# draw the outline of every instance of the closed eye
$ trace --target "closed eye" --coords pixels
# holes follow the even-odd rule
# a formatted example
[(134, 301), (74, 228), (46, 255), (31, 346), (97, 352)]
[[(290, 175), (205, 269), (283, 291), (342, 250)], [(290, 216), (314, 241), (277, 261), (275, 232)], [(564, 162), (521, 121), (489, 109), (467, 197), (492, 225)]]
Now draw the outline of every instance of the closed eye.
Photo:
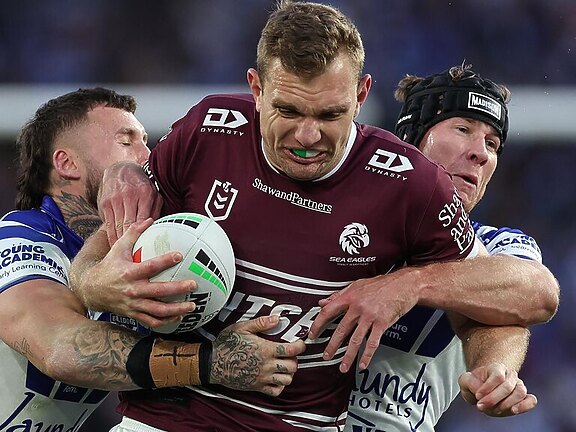
[(341, 117), (343, 113), (341, 112), (326, 112), (321, 114), (321, 119), (324, 120), (330, 121), (337, 120)]
[(283, 117), (292, 118), (297, 116), (298, 114), (299, 113), (295, 110), (290, 108), (281, 107), (277, 107), (277, 110), (279, 114)]

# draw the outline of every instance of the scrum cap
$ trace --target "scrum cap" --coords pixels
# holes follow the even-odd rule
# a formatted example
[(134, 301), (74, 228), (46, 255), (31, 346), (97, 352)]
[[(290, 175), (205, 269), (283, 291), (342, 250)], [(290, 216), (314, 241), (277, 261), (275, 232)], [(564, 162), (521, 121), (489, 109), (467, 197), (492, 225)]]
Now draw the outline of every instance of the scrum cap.
[(500, 86), (489, 80), (481, 78), (478, 74), (466, 68), (457, 76), (451, 75), (451, 70), (429, 76), (417, 83), (409, 90), (397, 121), (395, 133), (405, 141), (417, 146), (430, 128), (441, 121), (453, 117), (466, 117), (485, 122), (494, 127), (500, 136), (501, 144), (498, 153), (501, 152), (507, 136), (509, 124), (507, 106)]

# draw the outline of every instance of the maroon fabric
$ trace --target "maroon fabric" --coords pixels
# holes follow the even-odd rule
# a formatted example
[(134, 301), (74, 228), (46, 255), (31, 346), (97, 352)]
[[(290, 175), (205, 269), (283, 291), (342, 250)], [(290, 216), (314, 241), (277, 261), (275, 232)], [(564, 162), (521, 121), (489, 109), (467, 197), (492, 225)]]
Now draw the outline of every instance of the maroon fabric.
[[(267, 163), (262, 152), (258, 118), (251, 95), (222, 95), (207, 97), (174, 125), (170, 133), (158, 143), (150, 158), (150, 168), (165, 198), (164, 214), (186, 211), (206, 214), (208, 209), (230, 236), (237, 258), (237, 277), (230, 303), (204, 330), (213, 336), (232, 323), (262, 315), (279, 314), (284, 317), (280, 328), (265, 337), (279, 342), (291, 341), (305, 334), (318, 311), (318, 302), (351, 281), (385, 273), (404, 264), (422, 264), (433, 261), (465, 258), (472, 248), (473, 233), (467, 216), (462, 210), (450, 179), (443, 169), (426, 158), (415, 148), (402, 142), (389, 132), (369, 126), (357, 125), (358, 134), (349, 154), (338, 170), (326, 179), (310, 182), (295, 181), (276, 171)], [(254, 392), (235, 391), (219, 387), (208, 389), (219, 396), (209, 397), (187, 389), (177, 392), (178, 397), (164, 396), (171, 393), (156, 390), (152, 401), (148, 393), (126, 392), (119, 410), (125, 415), (169, 431), (191, 430), (238, 431), (303, 431), (290, 422), (329, 428), (346, 409), (353, 378), (338, 371), (338, 363), (323, 362), (321, 355), (326, 345), (326, 340), (308, 345), (293, 381), (279, 397), (273, 398)], [(235, 400), (255, 407), (249, 409)], [(403, 171), (399, 166), (412, 167)], [(330, 336), (330, 329), (322, 336)]]

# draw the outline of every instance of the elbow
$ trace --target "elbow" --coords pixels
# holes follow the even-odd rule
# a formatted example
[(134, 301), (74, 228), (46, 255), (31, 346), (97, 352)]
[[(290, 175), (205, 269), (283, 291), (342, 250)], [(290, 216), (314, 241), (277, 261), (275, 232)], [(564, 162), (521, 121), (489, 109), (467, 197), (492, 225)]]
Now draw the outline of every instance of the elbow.
[(55, 380), (72, 385), (81, 386), (86, 384), (77, 378), (82, 374), (75, 373), (77, 366), (76, 368), (71, 360), (73, 356), (71, 356), (69, 352), (61, 347), (54, 347), (46, 352), (38, 368), (46, 375)]
[(556, 278), (550, 273), (550, 280), (545, 294), (545, 298), (543, 301), (544, 304), (542, 314), (543, 314), (541, 322), (547, 322), (551, 320), (555, 315), (558, 309), (560, 300), (560, 289), (559, 284)]
[[(539, 286), (539, 294), (536, 299), (528, 299), (530, 303), (534, 304), (536, 307), (528, 314), (523, 317), (524, 325), (529, 325), (545, 323), (551, 320), (558, 310), (560, 298), (560, 289), (558, 281), (546, 267), (542, 266), (543, 270), (538, 273), (537, 286)], [(529, 307), (525, 309), (529, 312)]]

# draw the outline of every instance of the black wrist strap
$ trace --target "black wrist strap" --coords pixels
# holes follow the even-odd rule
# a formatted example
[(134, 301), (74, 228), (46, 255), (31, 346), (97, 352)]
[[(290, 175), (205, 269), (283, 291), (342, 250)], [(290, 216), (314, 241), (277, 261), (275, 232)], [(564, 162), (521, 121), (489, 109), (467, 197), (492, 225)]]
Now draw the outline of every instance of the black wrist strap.
[(155, 338), (151, 336), (147, 336), (138, 341), (129, 354), (126, 364), (126, 370), (136, 385), (145, 389), (151, 389), (155, 388), (154, 382), (151, 375), (149, 361), (152, 350), (155, 340)]
[(199, 374), (200, 380), (202, 385), (206, 385), (210, 383), (211, 370), (212, 360), (212, 355), (213, 345), (211, 341), (202, 342), (199, 352)]

